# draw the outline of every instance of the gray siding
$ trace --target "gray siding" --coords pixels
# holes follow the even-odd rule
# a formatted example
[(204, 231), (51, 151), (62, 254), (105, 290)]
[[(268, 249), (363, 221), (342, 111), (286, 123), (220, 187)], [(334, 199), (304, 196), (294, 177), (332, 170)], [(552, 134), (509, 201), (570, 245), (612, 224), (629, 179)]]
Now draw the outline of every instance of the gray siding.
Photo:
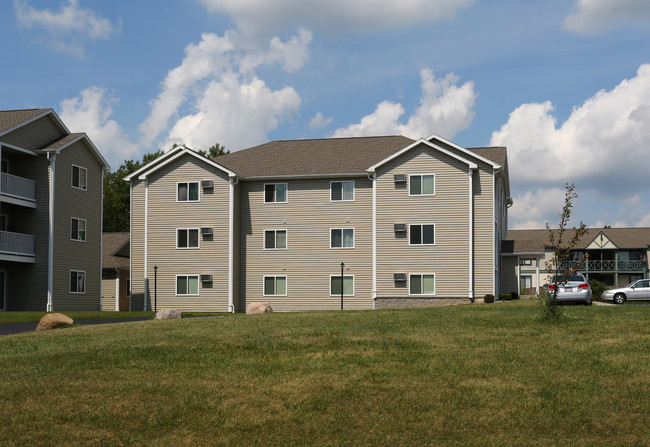
[(34, 150), (42, 148), (63, 136), (66, 135), (55, 123), (54, 118), (50, 115), (46, 115), (1, 137), (1, 141), (26, 149)]
[(131, 265), (131, 287), (130, 310), (144, 310), (145, 281), (144, 274), (144, 256), (145, 252), (144, 247), (145, 223), (145, 181), (141, 180), (133, 179), (131, 183), (131, 204), (130, 227), (130, 245), (131, 253), (130, 257)]

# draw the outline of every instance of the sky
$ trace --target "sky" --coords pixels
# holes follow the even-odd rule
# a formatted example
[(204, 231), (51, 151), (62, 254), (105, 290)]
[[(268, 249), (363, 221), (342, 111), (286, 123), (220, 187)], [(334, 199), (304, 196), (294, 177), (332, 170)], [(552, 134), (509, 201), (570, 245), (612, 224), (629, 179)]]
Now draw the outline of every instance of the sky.
[(86, 132), (115, 170), (125, 159), (140, 159), (145, 153), (182, 143), (194, 149), (205, 149), (219, 142), (232, 152), (273, 140), (400, 134), (416, 139), (436, 134), (465, 147), (506, 146), (513, 204), (509, 211), (510, 228), (544, 228), (545, 224), (558, 225), (566, 183), (574, 183), (579, 197), (574, 202), (572, 224), (621, 227), (650, 226), (650, 3), (646, 0), (353, 0), (111, 0), (4, 0), (0, 6), (0, 47), (4, 56), (0, 78), (0, 109), (53, 108), (72, 132)]

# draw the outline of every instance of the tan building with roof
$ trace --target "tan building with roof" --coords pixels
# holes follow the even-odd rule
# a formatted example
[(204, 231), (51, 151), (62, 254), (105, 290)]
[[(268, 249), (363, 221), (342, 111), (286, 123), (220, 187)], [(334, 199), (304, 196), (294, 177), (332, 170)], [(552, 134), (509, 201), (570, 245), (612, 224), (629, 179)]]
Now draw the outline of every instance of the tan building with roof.
[(52, 109), (29, 109), (23, 110), (0, 111), (0, 310), (98, 310), (101, 292), (102, 196), (103, 173), (110, 167), (85, 133), (71, 133)]
[[(588, 280), (595, 279), (610, 285), (624, 285), (636, 280), (648, 277), (650, 252), (650, 228), (638, 227), (636, 228), (590, 228), (570, 253), (569, 266), (584, 274)], [(507, 240), (502, 242), (502, 255), (506, 268), (503, 269), (503, 284), (504, 292), (518, 292), (524, 289), (533, 288), (538, 292), (540, 287), (549, 282), (549, 273), (546, 265), (552, 259), (555, 247), (548, 246), (549, 236), (548, 230), (509, 230)], [(585, 254), (588, 256), (584, 263), (580, 262)]]
[(268, 301), (276, 311), (340, 309), (342, 292), (344, 309), (429, 305), (442, 298), (469, 299), (500, 291), (500, 243), (506, 237), (509, 190), (506, 148), (463, 148), (436, 135), (415, 141), (401, 136), (275, 141), (210, 160), (185, 147), (178, 147), (125, 178), (131, 185), (131, 310), (151, 309), (155, 298), (159, 307), (174, 307), (185, 310), (243, 311), (249, 302)]
[(102, 256), (102, 285), (101, 310), (108, 311), (126, 311), (130, 310), (130, 301), (129, 297), (130, 289), (130, 255), (129, 232), (116, 232), (114, 233), (103, 233)]

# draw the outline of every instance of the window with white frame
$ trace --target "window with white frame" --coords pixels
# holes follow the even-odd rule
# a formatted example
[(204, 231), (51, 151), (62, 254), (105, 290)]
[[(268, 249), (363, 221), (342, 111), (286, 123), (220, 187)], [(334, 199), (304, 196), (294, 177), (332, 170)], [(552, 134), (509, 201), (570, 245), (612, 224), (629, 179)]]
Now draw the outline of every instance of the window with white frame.
[(521, 280), (520, 284), (522, 289), (527, 289), (532, 288), (532, 275), (521, 275)]
[(271, 250), (283, 250), (287, 248), (287, 230), (264, 230), (264, 248)]
[(70, 293), (76, 293), (81, 294), (85, 293), (85, 279), (86, 271), (80, 271), (70, 270)]
[(71, 217), (70, 236), (71, 240), (80, 241), (86, 242), (86, 220), (77, 218)]
[(177, 185), (177, 202), (188, 202), (199, 201), (200, 198), (199, 193), (199, 182), (178, 182)]
[(354, 201), (354, 195), (355, 181), (334, 181), (330, 183), (331, 187), (331, 201)]
[(199, 295), (199, 275), (176, 275), (176, 295), (184, 295), (195, 296)]
[(264, 276), (264, 285), (263, 296), (287, 296), (287, 276)]
[(343, 275), (343, 281), (341, 281), (341, 276), (331, 275), (330, 278), (330, 296), (340, 296), (342, 290), (344, 296), (354, 296), (354, 276), (350, 275)]
[(270, 184), (264, 184), (264, 203), (287, 203), (287, 193), (288, 187), (287, 183), (274, 183)]
[(435, 174), (413, 174), (409, 176), (409, 194), (413, 196), (414, 195), (435, 195)]
[(87, 188), (87, 169), (83, 167), (72, 165), (72, 170), (71, 183), (72, 187), (84, 190), (88, 189)]
[(409, 274), (409, 295), (435, 295), (435, 274)]
[(177, 248), (181, 249), (194, 248), (199, 248), (199, 228), (193, 229), (177, 229)]
[(532, 264), (532, 260), (530, 259), (520, 259), (519, 264), (522, 266), (531, 266)]
[(409, 245), (431, 245), (435, 244), (435, 224), (410, 224), (409, 227), (410, 234), (409, 237)]
[(341, 229), (331, 229), (330, 248), (354, 248), (354, 228), (343, 228)]

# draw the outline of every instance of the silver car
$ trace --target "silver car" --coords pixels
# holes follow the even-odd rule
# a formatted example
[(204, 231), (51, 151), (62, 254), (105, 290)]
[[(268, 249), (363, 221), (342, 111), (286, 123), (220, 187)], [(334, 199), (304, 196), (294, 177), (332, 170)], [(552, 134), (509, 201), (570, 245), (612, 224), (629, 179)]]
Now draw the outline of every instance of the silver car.
[(548, 293), (552, 294), (555, 287), (557, 287), (557, 299), (561, 302), (578, 302), (590, 305), (592, 304), (592, 292), (590, 287), (583, 274), (574, 274), (576, 275), (564, 276), (554, 276), (548, 287)]
[(602, 299), (612, 301), (616, 304), (622, 304), (627, 300), (650, 300), (650, 279), (642, 279), (633, 282), (625, 287), (605, 291)]

